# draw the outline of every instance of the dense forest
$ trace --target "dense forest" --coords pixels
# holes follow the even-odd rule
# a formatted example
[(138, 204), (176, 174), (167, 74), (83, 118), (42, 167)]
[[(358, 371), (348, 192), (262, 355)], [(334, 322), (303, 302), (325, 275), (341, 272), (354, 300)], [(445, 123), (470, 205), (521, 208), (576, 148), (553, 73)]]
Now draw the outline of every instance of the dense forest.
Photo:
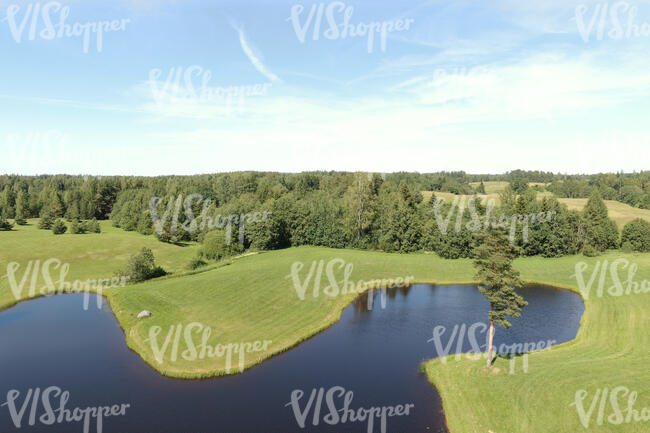
[[(50, 221), (42, 228), (50, 228), (53, 219), (64, 218), (71, 222), (94, 219), (111, 219), (114, 226), (144, 234), (154, 234), (163, 242), (205, 241), (208, 231), (227, 232), (227, 236), (217, 236), (221, 243), (226, 239), (228, 253), (236, 253), (248, 248), (267, 250), (303, 245), (373, 249), (394, 252), (432, 251), (446, 258), (470, 257), (477, 241), (476, 232), (497, 224), (509, 231), (521, 254), (553, 257), (583, 252), (587, 254), (622, 247), (639, 250), (647, 247), (647, 223), (637, 221), (621, 236), (614, 222), (608, 218), (603, 199), (618, 200), (637, 207), (650, 208), (650, 172), (570, 176), (516, 170), (503, 175), (470, 175), (463, 172), (378, 174), (333, 172), (307, 172), (295, 174), (260, 172), (243, 172), (187, 176), (134, 177), (76, 176), (65, 175), (41, 176), (0, 176), (0, 218), (7, 227), (10, 219), (21, 225), (28, 217)], [(472, 195), (485, 192), (482, 181), (503, 180), (510, 184), (500, 195), (500, 207), (490, 208), (484, 200), (471, 199), (460, 205), (437, 200), (436, 191)], [(591, 197), (583, 212), (571, 211), (553, 197), (536, 198), (541, 188), (561, 197)], [(207, 224), (201, 220), (220, 216), (221, 224)], [(254, 213), (263, 214), (264, 218), (244, 218)], [(424, 199), (422, 191), (434, 191), (430, 198)], [(540, 212), (553, 218), (536, 218)]]

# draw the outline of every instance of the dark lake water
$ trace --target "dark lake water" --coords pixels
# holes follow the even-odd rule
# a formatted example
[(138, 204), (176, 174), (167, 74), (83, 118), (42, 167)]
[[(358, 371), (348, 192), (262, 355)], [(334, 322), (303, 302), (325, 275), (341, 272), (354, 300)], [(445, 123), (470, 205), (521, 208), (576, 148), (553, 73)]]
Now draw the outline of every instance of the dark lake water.
[[(448, 345), (455, 325), (469, 327), (474, 323), (486, 321), (489, 304), (474, 286), (440, 286), (416, 285), (411, 288), (389, 291), (384, 309), (376, 292), (374, 309), (367, 311), (366, 297), (345, 309), (339, 322), (306, 342), (239, 375), (198, 381), (177, 380), (161, 376), (126, 347), (124, 335), (107, 304), (100, 310), (95, 307), (95, 299), (91, 299), (89, 310), (83, 311), (83, 294), (62, 295), (25, 302), (0, 313), (0, 405), (7, 401), (9, 390), (20, 391), (16, 404), (19, 411), (29, 389), (57, 386), (70, 394), (67, 409), (130, 403), (125, 415), (104, 418), (102, 431), (106, 433), (216, 433), (368, 432), (368, 421), (331, 425), (322, 422), (329, 411), (324, 399), (317, 427), (312, 424), (314, 407), (308, 414), (305, 429), (300, 428), (289, 404), (293, 390), (305, 390), (299, 408), (303, 410), (313, 389), (339, 386), (353, 392), (352, 409), (414, 404), (408, 416), (387, 417), (386, 433), (446, 432), (440, 399), (435, 389), (419, 371), (421, 361), (438, 356), (432, 329), (443, 325), (447, 331), (439, 338), (441, 348), (449, 345), (451, 354), (457, 351), (456, 339)], [(535, 286), (520, 291), (530, 303), (508, 331), (497, 327), (495, 345), (555, 340), (558, 344), (575, 338), (584, 307), (580, 297), (570, 292)], [(26, 404), (20, 429), (13, 424), (8, 405), (0, 406), (0, 432), (84, 432), (83, 422), (44, 425), (37, 420), (45, 412), (42, 405), (35, 407), (35, 425), (28, 426), (32, 403)], [(462, 351), (472, 350), (469, 334), (464, 336)], [(92, 418), (87, 432), (98, 432), (96, 420)], [(522, 361), (517, 361), (515, 374), (522, 374)], [(376, 420), (372, 432), (381, 432), (380, 421)], [(336, 399), (336, 409), (343, 408), (342, 399)], [(483, 344), (485, 334), (478, 333), (479, 343)], [(51, 398), (56, 408), (59, 400)]]

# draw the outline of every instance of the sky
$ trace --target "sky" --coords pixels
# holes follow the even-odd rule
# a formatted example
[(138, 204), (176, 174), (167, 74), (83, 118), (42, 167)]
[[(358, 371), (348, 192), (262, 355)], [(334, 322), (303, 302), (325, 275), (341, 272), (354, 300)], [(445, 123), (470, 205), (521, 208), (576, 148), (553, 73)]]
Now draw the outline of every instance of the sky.
[(293, 172), (327, 170), (383, 172), (462, 170), (469, 173), (503, 173), (512, 169), (540, 170), (566, 174), (650, 170), (650, 0), (625, 2), (575, 1), (571, 0), (405, 1), (374, 0), (331, 2), (268, 0), (100, 0), (46, 1), (0, 0), (0, 173), (33, 174), (157, 175), (210, 173), (246, 170)]

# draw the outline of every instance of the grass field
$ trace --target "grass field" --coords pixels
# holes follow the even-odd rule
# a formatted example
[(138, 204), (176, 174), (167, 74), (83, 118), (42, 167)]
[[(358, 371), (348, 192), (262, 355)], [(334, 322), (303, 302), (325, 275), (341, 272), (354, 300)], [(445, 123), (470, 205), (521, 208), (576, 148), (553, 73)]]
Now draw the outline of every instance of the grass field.
[[(609, 200), (604, 200), (608, 209), (609, 217), (615, 221), (620, 230), (627, 223), (636, 218), (641, 218), (650, 222), (650, 210), (637, 208), (628, 205), (617, 201)], [(558, 201), (567, 205), (569, 209), (582, 210), (586, 204), (588, 199), (584, 198), (573, 199), (567, 198), (559, 198)], [(436, 197), (444, 199), (447, 203), (452, 203), (456, 197), (463, 197), (452, 193), (435, 191)], [(493, 199), (497, 206), (500, 202), (500, 198), (498, 193), (489, 193), (486, 195), (482, 195), (483, 201)], [(423, 197), (425, 201), (430, 199), (432, 191), (422, 191)], [(540, 192), (537, 196), (539, 200), (544, 196), (552, 196), (553, 194), (549, 192)], [(466, 207), (468, 201), (472, 196), (466, 195), (463, 207)], [(458, 202), (459, 207), (462, 203)]]
[[(150, 246), (162, 266), (180, 275), (104, 291), (118, 320), (125, 331), (127, 344), (159, 372), (173, 377), (196, 378), (237, 372), (236, 356), (227, 372), (226, 356), (193, 360), (163, 358), (162, 363), (156, 361), (149, 334), (154, 325), (162, 329), (157, 341), (161, 347), (172, 325), (198, 322), (213, 329), (207, 344), (270, 341), (265, 350), (247, 354), (242, 365), (249, 367), (291, 347), (334, 323), (356, 295), (313, 297), (310, 284), (305, 301), (300, 299), (290, 277), (292, 265), (299, 260), (305, 265), (300, 275), (303, 282), (312, 261), (340, 258), (354, 266), (350, 279), (354, 281), (409, 276), (422, 283), (463, 283), (472, 281), (474, 272), (470, 260), (445, 260), (430, 254), (397, 254), (312, 247), (294, 248), (238, 258), (226, 266), (189, 275), (181, 272), (197, 246), (180, 247), (161, 243), (152, 238), (111, 228), (106, 222), (100, 235), (53, 235), (48, 231), (38, 231), (34, 226), (20, 227), (14, 232), (0, 233), (0, 266), (5, 269), (8, 261), (23, 262), (30, 259), (56, 257), (71, 263), (68, 279), (110, 276), (125, 263), (128, 256), (143, 246)], [(624, 386), (640, 394), (635, 408), (650, 407), (649, 294), (617, 297), (589, 297), (577, 340), (550, 350), (531, 355), (528, 373), (507, 374), (507, 361), (498, 359), (493, 373), (486, 373), (484, 361), (452, 360), (443, 365), (438, 359), (426, 364), (426, 372), (442, 396), (447, 419), (452, 433), (485, 432), (583, 432), (575, 407), (571, 407), (576, 391), (583, 389), (589, 392), (585, 408), (598, 388)], [(650, 280), (650, 254), (623, 254), (612, 252), (597, 258), (567, 257), (557, 259), (519, 258), (515, 264), (526, 281), (546, 283), (577, 290), (574, 270), (576, 263), (584, 260), (592, 270), (597, 261), (625, 258), (638, 266), (637, 280)], [(587, 432), (647, 432), (647, 423), (594, 425), (593, 421)], [(6, 308), (14, 301), (6, 280), (0, 280), (0, 305)], [(138, 320), (135, 316), (143, 309), (153, 311), (152, 318)], [(180, 354), (188, 348), (182, 337), (177, 347)], [(174, 345), (172, 338), (165, 354), (171, 353)], [(328, 284), (323, 274), (321, 288)]]
[[(152, 236), (144, 236), (136, 232), (129, 232), (113, 227), (109, 221), (100, 221), (102, 234), (72, 234), (54, 235), (51, 230), (39, 230), (37, 227), (38, 219), (33, 219), (25, 226), (14, 225), (13, 231), (0, 232), (0, 309), (4, 308), (16, 302), (10, 289), (8, 279), (1, 276), (6, 274), (7, 264), (12, 261), (20, 264), (16, 278), (21, 278), (30, 260), (44, 260), (55, 258), (70, 265), (66, 281), (82, 280), (112, 277), (119, 269), (123, 268), (130, 256), (144, 247), (151, 248), (158, 264), (169, 272), (180, 272), (196, 252), (198, 245), (182, 247), (159, 242)], [(54, 279), (58, 278), (59, 270), (52, 268), (51, 274)], [(41, 287), (46, 283), (39, 277), (37, 288)]]
[[(505, 181), (485, 181), (483, 182), (486, 194), (496, 194), (504, 190), (508, 186), (509, 182)], [(480, 182), (470, 182), (470, 185), (478, 187), (480, 184)]]
[[(615, 221), (620, 228), (630, 221), (636, 218), (640, 218), (650, 222), (650, 210), (637, 208), (628, 205), (617, 201), (605, 200), (606, 205), (609, 213), (609, 217)], [(557, 200), (567, 205), (569, 209), (582, 210), (587, 202), (586, 198), (571, 199), (569, 198), (561, 198)]]

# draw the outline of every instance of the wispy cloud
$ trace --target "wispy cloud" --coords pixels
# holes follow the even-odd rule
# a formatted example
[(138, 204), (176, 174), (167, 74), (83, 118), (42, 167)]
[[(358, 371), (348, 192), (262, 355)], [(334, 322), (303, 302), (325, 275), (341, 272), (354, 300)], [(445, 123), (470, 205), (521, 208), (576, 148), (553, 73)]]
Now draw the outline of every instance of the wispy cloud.
[(265, 66), (261, 59), (255, 53), (249, 44), (247, 40), (244, 32), (242, 26), (236, 24), (234, 20), (230, 19), (230, 24), (233, 29), (238, 33), (240, 45), (241, 45), (242, 49), (253, 65), (258, 71), (269, 79), (273, 82), (282, 82), (282, 80)]

